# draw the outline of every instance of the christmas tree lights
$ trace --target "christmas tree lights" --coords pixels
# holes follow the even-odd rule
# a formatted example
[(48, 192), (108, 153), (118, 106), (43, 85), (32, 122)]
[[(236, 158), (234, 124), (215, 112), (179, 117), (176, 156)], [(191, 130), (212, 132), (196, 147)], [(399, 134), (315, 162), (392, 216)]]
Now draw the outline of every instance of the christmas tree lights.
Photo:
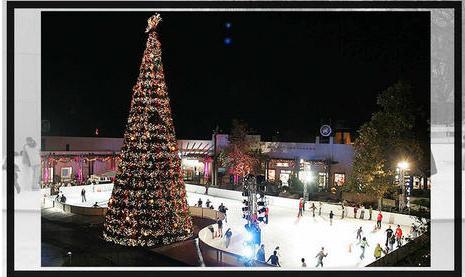
[(115, 180), (113, 192), (108, 204), (108, 210), (105, 218), (103, 235), (105, 240), (128, 246), (153, 246), (164, 245), (189, 238), (192, 234), (192, 220), (189, 214), (184, 183), (182, 177), (180, 160), (167, 90), (165, 83), (161, 55), (161, 45), (157, 37), (156, 28), (161, 20), (161, 15), (157, 14), (149, 18), (146, 31), (148, 38), (142, 61), (138, 78), (133, 90), (129, 116), (124, 137), (124, 142), (121, 152), (121, 162)]

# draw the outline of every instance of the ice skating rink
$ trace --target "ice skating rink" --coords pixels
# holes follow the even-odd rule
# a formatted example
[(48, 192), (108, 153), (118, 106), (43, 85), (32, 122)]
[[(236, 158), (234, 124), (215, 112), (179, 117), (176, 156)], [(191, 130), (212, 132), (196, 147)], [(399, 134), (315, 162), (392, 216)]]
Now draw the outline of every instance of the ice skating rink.
[[(270, 205), (269, 210), (269, 225), (261, 223), (262, 236), (262, 242), (265, 246), (266, 260), (270, 256), (276, 246), (280, 246), (279, 257), (281, 266), (285, 268), (301, 268), (301, 258), (305, 258), (308, 269), (314, 268), (317, 262), (315, 256), (323, 246), (329, 255), (324, 260), (324, 267), (330, 269), (346, 269), (363, 267), (374, 261), (374, 251), (376, 244), (380, 243), (384, 250), (386, 224), (382, 224), (381, 230), (374, 231), (375, 220), (363, 220), (350, 218), (341, 219), (341, 209), (334, 211), (335, 215), (332, 227), (327, 214), (318, 215), (318, 210), (313, 218), (310, 209), (307, 203), (303, 218), (297, 219), (297, 207), (294, 209)], [(228, 209), (227, 220), (223, 227), (223, 233), (230, 227), (233, 233), (230, 246), (225, 249), (225, 240), (220, 238), (212, 239), (210, 232), (200, 232), (201, 239), (216, 247), (236, 254), (247, 255), (250, 250), (242, 244), (246, 235), (244, 227), (245, 221), (242, 217), (242, 205), (240, 201), (196, 193), (188, 192), (188, 203), (192, 206), (201, 198), (204, 206), (208, 198), (216, 210), (222, 202)], [(105, 207), (112, 191), (97, 191), (87, 190), (86, 195), (87, 201), (82, 203), (79, 189), (72, 193), (65, 193), (67, 204), (82, 206), (91, 206), (97, 201), (100, 207)], [(361, 225), (363, 229), (363, 234), (367, 239), (369, 246), (366, 250), (364, 260), (360, 259), (361, 249), (356, 238), (356, 231)], [(408, 236), (409, 226), (402, 226), (404, 236)], [(368, 215), (368, 209), (365, 214), (366, 219)], [(373, 212), (373, 219), (377, 216)], [(396, 226), (391, 226), (394, 231)]]

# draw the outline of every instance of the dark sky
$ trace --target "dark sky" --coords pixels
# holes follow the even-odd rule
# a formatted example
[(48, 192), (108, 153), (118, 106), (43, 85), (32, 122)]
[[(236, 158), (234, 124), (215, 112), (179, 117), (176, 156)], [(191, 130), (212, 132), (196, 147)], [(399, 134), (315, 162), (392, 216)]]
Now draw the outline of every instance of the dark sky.
[[(243, 119), (266, 140), (278, 129), (282, 141), (312, 141), (317, 133), (322, 122), (344, 120), (344, 126), (356, 130), (376, 109), (376, 95), (399, 79), (410, 81), (419, 105), (427, 107), (429, 101), (429, 14), (416, 12), (267, 12), (161, 12), (163, 20), (157, 29), (162, 46), (162, 57), (177, 137), (181, 139), (208, 139), (216, 125), (227, 133), (233, 118)], [(139, 12), (42, 12), (42, 119), (50, 120), (51, 128), (47, 135), (92, 136), (97, 127), (103, 137), (122, 137), (128, 114), (132, 87), (135, 83), (146, 41), (146, 20), (153, 13)], [(228, 46), (223, 42), (229, 36), (233, 42)], [(228, 22), (232, 23), (229, 29), (224, 25)]]

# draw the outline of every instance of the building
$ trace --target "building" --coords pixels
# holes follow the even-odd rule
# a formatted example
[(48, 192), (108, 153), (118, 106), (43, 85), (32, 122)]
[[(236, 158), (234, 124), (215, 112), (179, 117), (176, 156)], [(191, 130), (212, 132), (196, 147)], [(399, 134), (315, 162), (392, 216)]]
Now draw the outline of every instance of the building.
[[(352, 169), (353, 148), (349, 138), (340, 139), (336, 144), (334, 137), (330, 137), (328, 143), (320, 143), (319, 137), (312, 143), (270, 142), (261, 142), (261, 137), (256, 135), (247, 137), (269, 157), (263, 174), (267, 180), (272, 181), (280, 180), (286, 186), (291, 173), (299, 174), (301, 164), (304, 162), (309, 165), (319, 191), (344, 185), (346, 180)], [(91, 175), (97, 175), (114, 176), (119, 163), (119, 152), (123, 144), (123, 138), (81, 137), (64, 137), (44, 136), (41, 141), (42, 175), (42, 181), (47, 182), (76, 180), (80, 182), (87, 180)], [(202, 184), (211, 183), (214, 178), (213, 157), (229, 145), (228, 134), (214, 134), (211, 140), (178, 140), (179, 153), (182, 159), (182, 167), (184, 179), (190, 182)], [(229, 182), (230, 178), (224, 168), (217, 168), (217, 179), (221, 179), (219, 183)]]

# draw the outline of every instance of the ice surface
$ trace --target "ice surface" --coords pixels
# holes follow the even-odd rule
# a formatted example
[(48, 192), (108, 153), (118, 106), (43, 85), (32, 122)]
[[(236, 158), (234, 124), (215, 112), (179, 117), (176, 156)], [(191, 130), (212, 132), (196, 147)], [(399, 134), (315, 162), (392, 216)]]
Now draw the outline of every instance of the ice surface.
[[(280, 246), (279, 259), (282, 267), (291, 268), (299, 268), (301, 264), (301, 258), (305, 258), (308, 267), (314, 267), (317, 261), (315, 256), (323, 246), (329, 255), (324, 259), (324, 267), (338, 269), (363, 267), (374, 261), (374, 248), (378, 242), (383, 248), (386, 238), (385, 234), (388, 224), (382, 224), (382, 230), (373, 231), (376, 221), (347, 218), (341, 219), (339, 214), (334, 217), (332, 227), (330, 224), (328, 215), (317, 216), (313, 218), (310, 210), (306, 210), (303, 217), (297, 219), (297, 209), (269, 206), (269, 225), (261, 223), (262, 235), (262, 242), (265, 246), (266, 259), (270, 256), (276, 246)], [(188, 192), (188, 203), (192, 206), (201, 198), (204, 206), (208, 198), (216, 210), (222, 202), (228, 209), (227, 220), (223, 227), (223, 233), (230, 227), (233, 233), (230, 246), (226, 250), (224, 238), (212, 239), (210, 235), (203, 238), (210, 244), (225, 250), (242, 255), (246, 254), (247, 248), (243, 245), (245, 234), (244, 224), (247, 222), (242, 217), (242, 205), (240, 201), (207, 195)], [(72, 195), (66, 195), (68, 204), (82, 206), (91, 206), (97, 201), (101, 207), (105, 207), (112, 191), (96, 192), (86, 191), (87, 202), (82, 203), (79, 191)], [(364, 232), (361, 236), (366, 236), (369, 246), (366, 250), (364, 259), (360, 260), (361, 249), (356, 238), (356, 231), (361, 225)], [(404, 236), (408, 235), (409, 226), (402, 226)], [(393, 230), (397, 226), (392, 226)]]

